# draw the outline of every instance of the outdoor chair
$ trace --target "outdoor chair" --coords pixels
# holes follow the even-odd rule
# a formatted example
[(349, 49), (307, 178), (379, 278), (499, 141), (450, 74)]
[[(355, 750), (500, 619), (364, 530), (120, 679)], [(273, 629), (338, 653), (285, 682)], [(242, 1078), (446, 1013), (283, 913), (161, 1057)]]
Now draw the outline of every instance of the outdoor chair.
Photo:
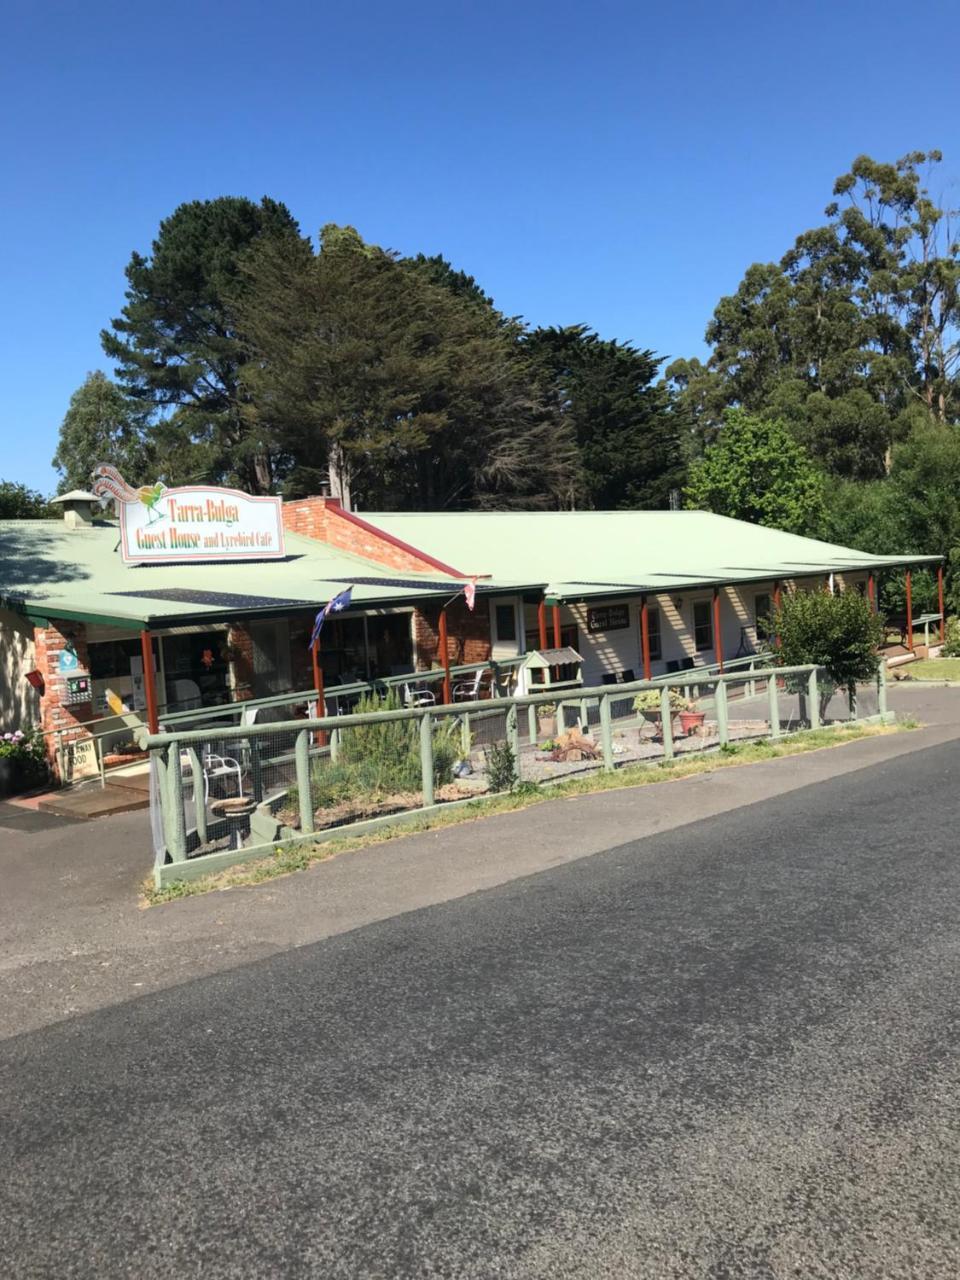
[[(242, 770), (239, 761), (233, 758), (215, 754), (205, 747), (199, 754), (203, 790), (204, 804), (209, 802), (211, 780), (236, 777), (238, 797), (243, 794)], [(194, 778), (190, 755), (185, 751), (181, 751), (180, 757), (181, 771), (184, 778), (191, 777), (195, 788), (198, 780)]]
[(403, 698), (404, 706), (409, 708), (436, 705), (436, 695), (430, 690), (422, 686), (403, 684)]
[(493, 673), (485, 668), (476, 670), (472, 679), (459, 682), (453, 686), (452, 693), (453, 701), (475, 701), (491, 693), (493, 682)]

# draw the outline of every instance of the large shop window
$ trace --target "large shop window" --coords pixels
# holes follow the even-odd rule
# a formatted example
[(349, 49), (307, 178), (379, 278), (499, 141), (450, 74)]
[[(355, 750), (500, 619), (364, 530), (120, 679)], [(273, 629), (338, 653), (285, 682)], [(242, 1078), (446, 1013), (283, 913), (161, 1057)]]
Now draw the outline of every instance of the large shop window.
[(194, 707), (216, 705), (229, 701), (229, 665), (228, 632), (223, 629), (217, 631), (167, 635), (163, 639), (166, 709), (170, 711), (190, 709)]
[(411, 613), (400, 612), (331, 619), (324, 627), (320, 647), (325, 682), (330, 685), (363, 681), (410, 673), (413, 669), (413, 644), (411, 632)]

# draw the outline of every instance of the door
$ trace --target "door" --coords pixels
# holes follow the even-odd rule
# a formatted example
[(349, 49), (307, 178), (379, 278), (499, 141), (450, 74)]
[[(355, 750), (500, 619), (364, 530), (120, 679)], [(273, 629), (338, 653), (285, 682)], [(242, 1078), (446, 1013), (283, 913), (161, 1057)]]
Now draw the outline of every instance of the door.
[(522, 652), (522, 606), (515, 597), (506, 597), (492, 599), (490, 605), (492, 656), (495, 660), (520, 656)]

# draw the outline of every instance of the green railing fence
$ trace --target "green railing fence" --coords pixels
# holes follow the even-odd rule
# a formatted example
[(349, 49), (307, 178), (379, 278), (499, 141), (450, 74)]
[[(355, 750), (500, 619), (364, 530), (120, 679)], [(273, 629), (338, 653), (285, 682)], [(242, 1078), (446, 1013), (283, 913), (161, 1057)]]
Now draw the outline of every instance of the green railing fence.
[[(244, 860), (264, 856), (280, 843), (364, 832), (501, 791), (518, 782), (546, 785), (573, 774), (669, 759), (690, 752), (715, 750), (735, 742), (780, 737), (806, 727), (887, 716), (885, 675), (858, 687), (854, 698), (834, 689), (816, 667), (753, 669), (689, 672), (621, 685), (571, 689), (559, 700), (551, 691), (444, 706), (436, 705), (261, 724), (205, 725), (138, 737), (151, 759), (155, 876), (158, 886), (207, 874)], [(636, 694), (650, 690), (655, 706), (640, 713), (632, 707)], [(674, 704), (695, 682), (701, 693), (680, 711)]]

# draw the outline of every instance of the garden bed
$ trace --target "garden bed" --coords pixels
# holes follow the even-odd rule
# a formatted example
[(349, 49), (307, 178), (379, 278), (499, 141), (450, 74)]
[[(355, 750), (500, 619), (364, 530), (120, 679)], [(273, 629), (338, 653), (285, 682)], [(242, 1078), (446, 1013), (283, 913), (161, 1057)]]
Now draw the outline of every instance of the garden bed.
[[(410, 791), (376, 797), (370, 796), (345, 799), (335, 804), (319, 808), (314, 813), (315, 830), (319, 831), (373, 818), (387, 816), (423, 807), (423, 797), (421, 791)], [(435, 792), (435, 803), (444, 803), (473, 798), (487, 793), (489, 789), (485, 780), (480, 778), (475, 781), (461, 780), (439, 786)], [(276, 820), (291, 830), (300, 830), (300, 813), (286, 804), (275, 813)]]

